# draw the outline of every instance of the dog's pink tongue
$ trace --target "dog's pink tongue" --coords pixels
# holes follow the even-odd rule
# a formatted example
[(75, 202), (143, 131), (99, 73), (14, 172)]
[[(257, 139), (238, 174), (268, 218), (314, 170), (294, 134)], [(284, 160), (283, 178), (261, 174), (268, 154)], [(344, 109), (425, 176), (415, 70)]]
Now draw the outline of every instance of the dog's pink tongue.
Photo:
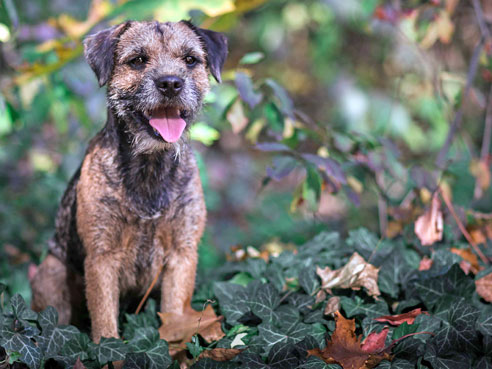
[(165, 108), (154, 112), (149, 122), (152, 127), (157, 130), (163, 139), (168, 142), (172, 143), (178, 141), (182, 134), (186, 126), (186, 122), (179, 116), (179, 110), (174, 108)]

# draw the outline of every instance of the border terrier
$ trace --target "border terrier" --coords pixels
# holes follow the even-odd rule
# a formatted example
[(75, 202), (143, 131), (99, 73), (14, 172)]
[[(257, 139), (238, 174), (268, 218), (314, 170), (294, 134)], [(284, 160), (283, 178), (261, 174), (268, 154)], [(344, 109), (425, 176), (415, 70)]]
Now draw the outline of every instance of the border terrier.
[(54, 237), (50, 243), (49, 254), (39, 267), (31, 282), (33, 295), (32, 308), (39, 311), (52, 304), (58, 311), (60, 324), (75, 323), (80, 308), (87, 306), (91, 322), (93, 340), (98, 343), (101, 337), (118, 337), (118, 318), (120, 298), (143, 295), (164, 264), (156, 289), (161, 294), (160, 307), (163, 312), (183, 313), (193, 294), (197, 261), (197, 245), (205, 228), (206, 212), (198, 169), (185, 133), (201, 108), (203, 98), (209, 89), (209, 73), (220, 83), (220, 73), (227, 55), (227, 38), (220, 33), (199, 28), (187, 21), (169, 23), (129, 21), (87, 37), (84, 42), (84, 55), (96, 75), (100, 86), (107, 85), (108, 116), (106, 125), (90, 142), (81, 165), (69, 183), (58, 210)]

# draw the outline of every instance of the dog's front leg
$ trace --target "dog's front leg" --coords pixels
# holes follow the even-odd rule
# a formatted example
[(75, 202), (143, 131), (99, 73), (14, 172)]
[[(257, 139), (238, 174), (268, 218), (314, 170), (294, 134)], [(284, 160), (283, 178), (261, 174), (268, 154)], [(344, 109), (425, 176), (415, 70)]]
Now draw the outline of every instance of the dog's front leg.
[(92, 326), (92, 337), (95, 343), (99, 343), (101, 337), (119, 337), (118, 332), (119, 294), (119, 284), (120, 264), (116, 257), (108, 255), (97, 255), (92, 257), (88, 255), (85, 261), (86, 294), (88, 307)]
[(187, 304), (190, 304), (194, 288), (197, 263), (197, 245), (193, 244), (186, 248), (175, 250), (168, 257), (164, 270), (162, 283), (161, 300), (161, 312), (170, 312), (179, 314), (183, 313)]

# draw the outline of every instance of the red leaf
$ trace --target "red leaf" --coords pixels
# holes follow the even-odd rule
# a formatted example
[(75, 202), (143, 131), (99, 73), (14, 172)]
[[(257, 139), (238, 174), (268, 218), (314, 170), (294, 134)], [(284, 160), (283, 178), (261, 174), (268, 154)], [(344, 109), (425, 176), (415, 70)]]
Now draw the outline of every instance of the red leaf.
[(362, 350), (367, 353), (375, 353), (384, 351), (386, 338), (389, 330), (388, 327), (384, 327), (382, 331), (378, 333), (375, 332), (368, 335), (362, 344)]
[(379, 322), (386, 322), (394, 326), (398, 326), (401, 324), (405, 322), (408, 324), (413, 324), (417, 316), (421, 314), (429, 314), (426, 312), (422, 312), (421, 308), (418, 308), (406, 313), (397, 315), (388, 315), (379, 317), (374, 319), (375, 320)]

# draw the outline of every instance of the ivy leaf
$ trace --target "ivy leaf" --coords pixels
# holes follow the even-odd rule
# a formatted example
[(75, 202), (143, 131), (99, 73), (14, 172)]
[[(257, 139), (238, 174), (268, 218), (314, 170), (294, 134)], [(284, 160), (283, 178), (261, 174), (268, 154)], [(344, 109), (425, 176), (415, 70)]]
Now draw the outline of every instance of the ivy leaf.
[(98, 345), (95, 345), (89, 348), (97, 359), (100, 364), (103, 365), (107, 363), (124, 359), (129, 350), (129, 348), (122, 340), (114, 338), (109, 338), (103, 337)]
[(56, 326), (58, 322), (58, 312), (51, 306), (49, 306), (39, 314), (38, 321), (43, 330), (39, 340), (41, 349), (42, 349), (44, 354), (47, 358), (57, 354), (67, 342), (71, 340), (75, 335), (79, 333), (78, 329), (73, 326)]
[(492, 336), (492, 308), (488, 306), (488, 308), (483, 310), (480, 315), (479, 319), (477, 321), (477, 326), (480, 331), (485, 335), (487, 335)]
[(467, 277), (461, 269), (458, 264), (454, 264), (445, 275), (439, 276), (434, 276), (430, 274), (423, 278), (422, 277), (414, 282), (414, 286), (418, 293), (422, 302), (431, 309), (438, 303), (438, 301), (447, 296), (460, 296), (464, 298), (470, 298), (474, 290), (473, 280)]
[(141, 353), (128, 353), (125, 357), (124, 366), (123, 364), (123, 369), (144, 369), (148, 368), (149, 364), (149, 360), (147, 355), (144, 353), (139, 352)]
[(274, 310), (278, 305), (280, 300), (279, 293), (276, 289), (272, 284), (267, 283), (262, 285), (257, 291), (256, 294), (250, 303), (251, 310), (255, 315), (264, 320), (269, 321), (273, 319), (275, 315)]
[(447, 320), (444, 320), (441, 328), (433, 339), (439, 349), (440, 352), (455, 351), (467, 351), (471, 349), (479, 350), (477, 333), (475, 329), (475, 324), (479, 315), (479, 310), (469, 304), (463, 299), (459, 299), (451, 308), (448, 315)]
[(89, 358), (88, 351), (88, 347), (91, 342), (88, 336), (82, 333), (78, 333), (73, 336), (63, 347), (61, 351), (61, 355), (69, 357), (74, 359), (80, 358), (81, 360), (85, 360)]
[(154, 345), (151, 349), (147, 350), (145, 354), (147, 355), (149, 364), (148, 369), (156, 369), (167, 368), (173, 362), (169, 353), (169, 347), (166, 341), (159, 339)]
[(21, 361), (28, 365), (32, 369), (38, 369), (41, 363), (42, 357), (42, 353), (40, 348), (35, 345), (31, 339), (24, 335), (5, 329), (0, 330), (0, 346), (8, 350), (19, 353)]
[(345, 296), (341, 296), (341, 305), (347, 316), (347, 317), (351, 317), (359, 315), (365, 316), (369, 318), (375, 318), (382, 315), (388, 315), (389, 312), (388, 307), (384, 302), (380, 301), (376, 303), (372, 304), (366, 304), (360, 297), (356, 296), (353, 298), (349, 298)]
[(268, 355), (268, 363), (272, 369), (277, 369), (292, 368), (296, 367), (299, 363), (299, 359), (298, 355), (296, 351), (296, 347), (292, 344), (286, 345), (282, 343), (278, 343), (271, 348)]
[(38, 315), (38, 314), (31, 310), (27, 308), (26, 304), (24, 300), (20, 294), (16, 294), (10, 299), (10, 303), (13, 314), (15, 318), (22, 320), (36, 320)]
[(158, 331), (154, 328), (150, 327), (143, 328), (138, 328), (135, 332), (132, 339), (129, 342), (132, 348), (136, 352), (144, 352), (150, 349), (159, 339), (159, 335)]
[(325, 363), (322, 359), (319, 358), (314, 356), (311, 356), (307, 358), (306, 362), (298, 366), (296, 369), (341, 369), (341, 367), (337, 364), (329, 364)]
[(227, 322), (232, 325), (238, 324), (238, 319), (239, 319), (250, 310), (248, 302), (249, 298), (246, 288), (240, 285), (226, 282), (216, 282), (213, 287), (215, 296), (218, 298), (221, 313), (225, 316)]

